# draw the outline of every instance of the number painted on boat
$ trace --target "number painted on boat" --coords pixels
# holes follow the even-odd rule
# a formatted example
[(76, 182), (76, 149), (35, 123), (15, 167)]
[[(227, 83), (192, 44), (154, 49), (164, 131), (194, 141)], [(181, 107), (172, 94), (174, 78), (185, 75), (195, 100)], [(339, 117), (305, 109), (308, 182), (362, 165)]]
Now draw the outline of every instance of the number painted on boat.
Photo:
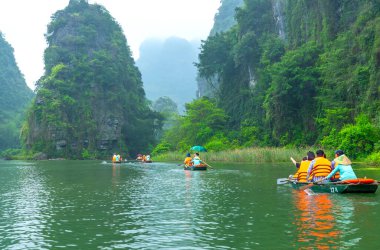
[(332, 193), (338, 193), (338, 191), (337, 187), (330, 187), (331, 194)]

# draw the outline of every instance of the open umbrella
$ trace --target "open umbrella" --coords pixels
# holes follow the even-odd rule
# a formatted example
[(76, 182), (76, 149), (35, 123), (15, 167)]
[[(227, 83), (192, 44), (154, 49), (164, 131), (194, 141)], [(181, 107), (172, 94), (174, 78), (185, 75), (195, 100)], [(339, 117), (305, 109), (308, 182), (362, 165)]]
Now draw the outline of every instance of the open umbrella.
[(191, 150), (199, 152), (207, 152), (206, 148), (202, 147), (204, 146), (196, 145), (198, 146), (194, 146), (189, 149)]

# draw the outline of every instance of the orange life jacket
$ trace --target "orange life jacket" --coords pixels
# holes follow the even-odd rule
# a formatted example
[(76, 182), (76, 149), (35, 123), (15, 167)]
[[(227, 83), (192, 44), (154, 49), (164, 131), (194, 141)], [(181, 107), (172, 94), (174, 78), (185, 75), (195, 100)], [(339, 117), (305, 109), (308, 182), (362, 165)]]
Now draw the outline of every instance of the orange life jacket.
[(186, 157), (184, 161), (184, 164), (188, 166), (191, 166), (192, 164), (191, 160), (192, 162), (192, 158), (190, 157)]
[(306, 160), (301, 162), (300, 166), (297, 171), (293, 176), (293, 178), (296, 178), (298, 182), (307, 182), (307, 173), (309, 166), (311, 162), (312, 161)]
[(332, 170), (330, 161), (323, 157), (318, 157), (316, 158), (315, 158), (313, 167), (310, 173), (309, 179), (307, 180), (311, 181), (313, 178), (314, 177), (326, 177)]
[[(340, 174), (339, 171), (335, 173), (335, 175), (330, 178), (330, 180), (339, 179), (340, 178)], [(339, 164), (335, 162), (334, 168), (336, 168), (338, 165)]]

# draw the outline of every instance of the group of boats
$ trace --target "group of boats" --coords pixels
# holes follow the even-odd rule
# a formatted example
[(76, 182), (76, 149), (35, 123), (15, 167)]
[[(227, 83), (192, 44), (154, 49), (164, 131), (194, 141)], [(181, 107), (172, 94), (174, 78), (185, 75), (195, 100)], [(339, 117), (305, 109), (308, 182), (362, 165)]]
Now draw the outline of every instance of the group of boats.
[(300, 182), (287, 178), (281, 178), (277, 180), (277, 184), (289, 184), (295, 189), (299, 190), (303, 190), (308, 193), (375, 193), (377, 190), (379, 182), (373, 179), (361, 178), (349, 180), (333, 182), (316, 182), (312, 183), (304, 182)]
[(126, 163), (152, 163), (152, 160), (144, 160), (146, 161), (140, 160), (126, 160), (122, 161), (113, 161), (111, 162), (117, 164)]

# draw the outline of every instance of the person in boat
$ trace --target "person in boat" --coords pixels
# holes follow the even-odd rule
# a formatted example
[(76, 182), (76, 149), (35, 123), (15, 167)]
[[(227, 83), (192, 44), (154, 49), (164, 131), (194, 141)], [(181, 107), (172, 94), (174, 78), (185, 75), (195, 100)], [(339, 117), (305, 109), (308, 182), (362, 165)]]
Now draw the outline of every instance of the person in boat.
[(309, 158), (306, 156), (304, 157), (303, 157), (301, 162), (299, 163), (295, 161), (291, 156), (290, 158), (291, 160), (294, 164), (297, 169), (300, 167), (302, 161), (305, 161)]
[(308, 152), (307, 153), (307, 157), (304, 157), (302, 161), (299, 163), (295, 163), (297, 164), (295, 165), (299, 164), (299, 166), (297, 171), (292, 177), (292, 179), (297, 181), (300, 182), (307, 182), (307, 175), (309, 166), (311, 162), (315, 159), (315, 155), (314, 152), (310, 151)]
[(113, 153), (112, 162), (116, 162), (116, 153)]
[(148, 154), (145, 156), (145, 160), (146, 162), (150, 162), (151, 160), (150, 154)]
[(308, 168), (307, 175), (307, 181), (310, 182), (317, 182), (322, 180), (331, 173), (332, 170), (331, 163), (326, 157), (325, 159), (325, 154), (323, 150), (320, 149), (316, 151), (316, 159), (312, 160)]
[(185, 167), (192, 166), (192, 160), (191, 155), (192, 154), (188, 153), (187, 152), (186, 157), (184, 161)]
[(324, 178), (324, 180), (328, 180), (338, 172), (340, 173), (339, 181), (340, 180), (341, 181), (346, 180), (357, 179), (357, 177), (351, 165), (352, 162), (350, 160), (344, 153), (342, 150), (336, 150), (335, 153), (335, 158), (332, 162), (332, 166), (334, 167), (333, 171), (330, 174)]
[(121, 160), (120, 161), (120, 156), (118, 153), (115, 158), (115, 162), (120, 162)]
[(193, 158), (191, 162), (192, 162), (195, 167), (201, 165), (202, 163), (202, 162), (199, 156), (199, 153), (195, 153)]
[(141, 161), (143, 159), (141, 154), (138, 154), (136, 160)]

